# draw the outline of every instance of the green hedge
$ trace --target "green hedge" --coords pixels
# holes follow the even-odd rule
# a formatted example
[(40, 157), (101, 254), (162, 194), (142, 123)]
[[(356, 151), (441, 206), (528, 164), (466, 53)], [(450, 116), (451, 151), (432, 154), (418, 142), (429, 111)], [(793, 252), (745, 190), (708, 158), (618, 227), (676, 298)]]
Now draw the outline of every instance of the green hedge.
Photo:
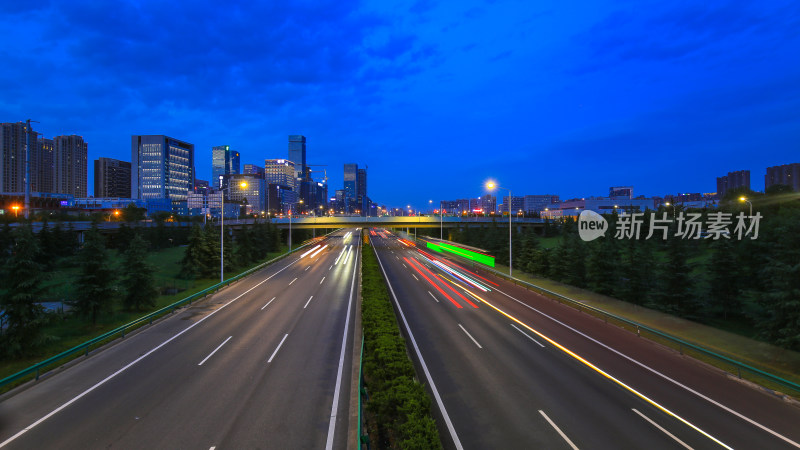
[(370, 440), (374, 448), (431, 449), (442, 449), (437, 427), (431, 415), (431, 402), (423, 386), (416, 380), (414, 367), (406, 352), (406, 347), (395, 317), (390, 297), (375, 255), (367, 245), (363, 251), (362, 272), (362, 319), (364, 335), (363, 375), (369, 398), (366, 404)]

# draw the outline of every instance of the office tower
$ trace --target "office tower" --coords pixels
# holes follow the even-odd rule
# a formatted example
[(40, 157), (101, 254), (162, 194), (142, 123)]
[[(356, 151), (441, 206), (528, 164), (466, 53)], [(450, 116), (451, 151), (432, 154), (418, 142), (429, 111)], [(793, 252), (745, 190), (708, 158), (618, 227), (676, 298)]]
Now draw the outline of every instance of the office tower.
[(131, 198), (131, 164), (128, 162), (110, 158), (101, 157), (94, 161), (94, 197), (108, 197)]
[(264, 177), (267, 183), (277, 185), (283, 186), (291, 190), (296, 190), (296, 164), (290, 160), (284, 159), (266, 159), (265, 162), (264, 173)]
[(259, 176), (264, 179), (265, 172), (265, 168), (252, 164), (245, 164), (243, 170), (242, 174), (255, 175)]
[(299, 178), (306, 180), (307, 173), (306, 168), (306, 137), (302, 135), (288, 135), (288, 159), (295, 163), (295, 178)]
[(59, 193), (73, 195), (75, 197), (88, 197), (87, 156), (87, 150), (88, 146), (81, 136), (70, 135), (68, 136), (57, 136), (53, 138), (54, 146), (54, 165), (55, 169), (54, 184), (55, 192)]
[(717, 177), (717, 193), (720, 198), (724, 196), (729, 190), (741, 188), (750, 189), (750, 170), (739, 170), (741, 171), (730, 172), (725, 176), (721, 177)]
[[(0, 124), (0, 192), (7, 193), (21, 193), (25, 191), (25, 173), (26, 169), (25, 164), (25, 155), (27, 135), (27, 125), (23, 122), (16, 123), (4, 123)], [(32, 134), (31, 138), (32, 146), (37, 140), (37, 136)]]
[(225, 177), (235, 174), (240, 174), (240, 153), (231, 149), (226, 145), (212, 147), (212, 182), (215, 188), (220, 189), (226, 187)]
[(765, 181), (765, 189), (777, 184), (780, 184), (790, 186), (796, 192), (800, 191), (800, 163), (793, 163), (784, 165), (768, 167), (766, 170)]
[(246, 206), (246, 214), (254, 213), (259, 214), (267, 209), (267, 184), (265, 179), (255, 174), (237, 174), (229, 176), (229, 182), (230, 188), (227, 197), (231, 203), (240, 203)]
[(133, 135), (132, 140), (132, 160), (131, 187), (132, 197), (143, 200), (160, 199), (167, 199), (174, 203), (187, 200), (188, 191), (194, 187), (194, 145), (177, 139), (162, 135)]
[(362, 216), (367, 216), (369, 209), (369, 200), (367, 194), (367, 174), (366, 169), (357, 169), (356, 182), (356, 195), (357, 209), (359, 209)]
[(40, 136), (37, 140), (37, 147), (36, 145), (37, 155), (31, 160), (31, 191), (36, 192), (55, 193), (55, 145), (53, 140)]
[(344, 184), (344, 192), (345, 196), (344, 201), (344, 208), (347, 213), (353, 212), (356, 208), (355, 206), (357, 202), (358, 188), (358, 168), (357, 164), (344, 164), (344, 172), (343, 176)]

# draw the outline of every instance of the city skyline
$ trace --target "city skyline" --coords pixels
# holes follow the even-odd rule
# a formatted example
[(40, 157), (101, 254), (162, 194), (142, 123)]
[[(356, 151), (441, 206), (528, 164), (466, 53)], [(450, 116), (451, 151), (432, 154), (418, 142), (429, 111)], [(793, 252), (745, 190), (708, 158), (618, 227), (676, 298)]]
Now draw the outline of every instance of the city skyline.
[[(225, 143), (241, 153), (242, 163), (261, 165), (265, 159), (285, 159), (287, 135), (307, 136), (307, 164), (328, 164), (330, 195), (343, 185), (341, 166), (352, 162), (369, 167), (370, 197), (381, 204), (426, 207), (429, 201), (481, 196), (485, 180), (490, 178), (520, 194), (559, 194), (562, 199), (604, 195), (610, 185), (634, 185), (637, 193), (655, 197), (678, 192), (714, 192), (716, 178), (735, 171), (750, 170), (753, 190), (763, 190), (766, 167), (795, 163), (800, 132), (797, 122), (800, 37), (791, 31), (800, 11), (794, 3), (671, 5), (653, 3), (645, 7), (598, 5), (583, 8), (518, 2), (429, 4), (421, 1), (400, 16), (391, 5), (344, 2), (313, 5), (255, 5), (236, 9), (143, 4), (101, 5), (68, 4), (14, 5), (7, 13), (13, 18), (0, 34), (11, 69), (0, 76), (0, 122), (36, 119), (33, 129), (45, 136), (80, 135), (89, 145), (89, 161), (102, 157), (129, 160), (129, 137), (138, 134), (163, 134), (194, 144), (197, 178), (210, 180), (211, 147)], [(170, 16), (198, 31), (187, 33), (166, 29), (150, 35), (125, 18), (133, 16), (142, 24), (154, 24), (157, 17)], [(66, 34), (49, 31), (45, 24), (58, 15), (74, 24)], [(397, 172), (401, 170), (410, 182), (397, 190)], [(300, 38), (290, 31), (299, 27), (317, 32)], [(240, 30), (276, 30), (243, 35)], [(20, 43), (16, 37), (24, 31), (29, 38)]]

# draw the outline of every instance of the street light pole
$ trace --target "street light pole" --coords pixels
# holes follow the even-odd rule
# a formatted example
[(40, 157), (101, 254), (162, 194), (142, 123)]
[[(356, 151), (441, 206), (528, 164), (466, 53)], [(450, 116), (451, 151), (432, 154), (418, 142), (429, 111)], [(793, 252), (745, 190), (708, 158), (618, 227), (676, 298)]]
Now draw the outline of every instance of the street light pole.
[(740, 197), (740, 201), (747, 203), (749, 206), (749, 216), (752, 217), (752, 203), (745, 197)]
[(486, 186), (489, 190), (496, 189), (504, 189), (508, 191), (508, 203), (507, 207), (509, 218), (509, 277), (513, 276), (512, 275), (512, 232), (511, 209), (511, 190), (507, 188), (501, 187), (497, 185), (493, 182), (488, 182)]
[(443, 240), (443, 201), (440, 200), (440, 240)]
[[(220, 189), (221, 195), (221, 216), (220, 257), (221, 261), (220, 272), (220, 283), (224, 282), (224, 193), (225, 189), (230, 189), (230, 184), (226, 187)], [(241, 189), (247, 187), (247, 183), (243, 180), (240, 185)]]

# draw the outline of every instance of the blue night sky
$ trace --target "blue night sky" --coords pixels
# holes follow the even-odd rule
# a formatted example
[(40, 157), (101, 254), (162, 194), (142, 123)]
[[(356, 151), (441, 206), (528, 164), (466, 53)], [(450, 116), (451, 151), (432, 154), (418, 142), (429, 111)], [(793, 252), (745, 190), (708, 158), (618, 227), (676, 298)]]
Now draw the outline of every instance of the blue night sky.
[[(762, 190), (766, 166), (800, 162), (800, 4), (796, 0), (739, 2), (643, 2), (468, 1), (432, 2), (321, 0), (297, 2), (246, 2), (238, 7), (216, 2), (1, 1), (4, 23), (0, 31), (0, 123), (31, 119), (41, 122), (34, 128), (48, 136), (78, 133), (88, 141), (90, 161), (102, 156), (130, 160), (130, 134), (163, 134), (195, 143), (197, 178), (210, 179), (211, 146), (228, 144), (242, 153), (242, 164), (286, 157), (288, 134), (307, 135), (309, 164), (327, 164), (330, 194), (342, 187), (342, 164), (368, 165), (368, 196), (385, 206), (415, 205), (426, 208), (429, 201), (482, 195), (484, 180), (494, 178), (517, 195), (554, 193), (565, 198), (607, 194), (611, 185), (634, 185), (636, 195), (715, 191), (715, 178), (733, 170), (750, 169), (753, 189)], [(90, 190), (94, 173), (89, 163)]]

